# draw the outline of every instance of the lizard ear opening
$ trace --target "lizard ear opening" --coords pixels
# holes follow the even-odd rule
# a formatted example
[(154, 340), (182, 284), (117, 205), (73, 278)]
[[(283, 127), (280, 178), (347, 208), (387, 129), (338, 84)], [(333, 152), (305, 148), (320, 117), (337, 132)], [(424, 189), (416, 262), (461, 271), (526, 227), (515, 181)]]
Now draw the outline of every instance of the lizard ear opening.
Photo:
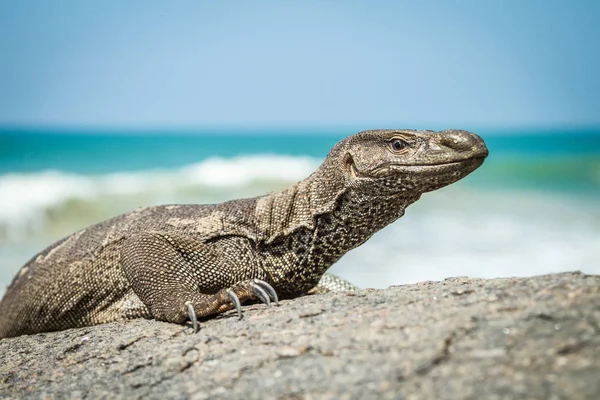
[(354, 161), (350, 153), (346, 153), (345, 157), (344, 158), (344, 165), (349, 175), (353, 178), (359, 178), (359, 174), (357, 169), (356, 168)]

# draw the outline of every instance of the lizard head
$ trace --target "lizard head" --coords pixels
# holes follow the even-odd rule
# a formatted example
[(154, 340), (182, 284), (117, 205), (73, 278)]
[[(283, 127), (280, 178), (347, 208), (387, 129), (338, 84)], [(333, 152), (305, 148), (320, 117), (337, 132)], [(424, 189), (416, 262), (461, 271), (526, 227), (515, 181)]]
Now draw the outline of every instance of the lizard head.
[(477, 169), (488, 155), (487, 147), (480, 137), (470, 132), (462, 130), (446, 130), (438, 132), (401, 129), (402, 130), (374, 130), (364, 131), (349, 137), (338, 144), (342, 145), (335, 150), (342, 161), (348, 185), (358, 190), (364, 190), (379, 195), (390, 195), (404, 193), (411, 196), (438, 189), (457, 181)]

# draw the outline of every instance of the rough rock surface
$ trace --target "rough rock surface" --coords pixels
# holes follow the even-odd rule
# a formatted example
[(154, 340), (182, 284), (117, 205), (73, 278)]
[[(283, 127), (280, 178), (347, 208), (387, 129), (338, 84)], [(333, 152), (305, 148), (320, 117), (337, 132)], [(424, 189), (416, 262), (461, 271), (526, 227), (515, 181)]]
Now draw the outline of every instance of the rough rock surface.
[(334, 399), (511, 399), (600, 399), (600, 276), (565, 273), (528, 278), (490, 279), (451, 278), (441, 282), (426, 282), (386, 289), (310, 296), (282, 302), (279, 307), (267, 308), (260, 304), (244, 307), (245, 318), (239, 322), (233, 312), (203, 322), (199, 334), (188, 334), (181, 326), (149, 320), (138, 320), (0, 340), (0, 398), (137, 398), (210, 399), (214, 398), (285, 399), (329, 398)]

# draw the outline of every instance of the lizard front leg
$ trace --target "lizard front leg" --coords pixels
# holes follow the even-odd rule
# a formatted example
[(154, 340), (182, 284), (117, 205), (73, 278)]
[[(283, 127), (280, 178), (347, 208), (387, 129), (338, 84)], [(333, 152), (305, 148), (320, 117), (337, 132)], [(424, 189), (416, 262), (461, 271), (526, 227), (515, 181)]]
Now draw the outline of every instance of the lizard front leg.
[(207, 243), (184, 236), (158, 232), (137, 234), (125, 240), (121, 252), (121, 263), (123, 271), (135, 293), (149, 309), (155, 319), (176, 323), (183, 323), (189, 318), (197, 330), (196, 317), (207, 316), (220, 313), (235, 307), (241, 316), (240, 304), (251, 298), (257, 298), (268, 304), (270, 297), (277, 301), (277, 295), (269, 283), (265, 272), (259, 268), (246, 239), (237, 237), (225, 238), (214, 243)]

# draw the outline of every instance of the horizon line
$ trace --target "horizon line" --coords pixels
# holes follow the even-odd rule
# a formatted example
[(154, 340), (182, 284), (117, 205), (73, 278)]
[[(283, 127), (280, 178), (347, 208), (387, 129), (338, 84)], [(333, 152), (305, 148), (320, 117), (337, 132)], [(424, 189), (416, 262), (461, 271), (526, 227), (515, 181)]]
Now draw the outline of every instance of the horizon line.
[(436, 131), (447, 129), (461, 129), (486, 132), (490, 134), (531, 133), (562, 133), (559, 131), (572, 131), (594, 133), (600, 133), (600, 124), (538, 124), (474, 125), (453, 126), (449, 125), (441, 129), (439, 124), (432, 124), (426, 128), (423, 124), (405, 124), (405, 126), (387, 126), (383, 124), (377, 126), (360, 123), (344, 125), (340, 124), (272, 125), (213, 124), (183, 125), (157, 125), (77, 124), (35, 124), (13, 123), (4, 124), (0, 122), (0, 134), (15, 133), (60, 134), (79, 135), (77, 134), (96, 135), (126, 134), (133, 135), (179, 134), (186, 135), (204, 135), (230, 133), (274, 135), (273, 134), (329, 134), (344, 133), (351, 134), (370, 129), (430, 129)]

